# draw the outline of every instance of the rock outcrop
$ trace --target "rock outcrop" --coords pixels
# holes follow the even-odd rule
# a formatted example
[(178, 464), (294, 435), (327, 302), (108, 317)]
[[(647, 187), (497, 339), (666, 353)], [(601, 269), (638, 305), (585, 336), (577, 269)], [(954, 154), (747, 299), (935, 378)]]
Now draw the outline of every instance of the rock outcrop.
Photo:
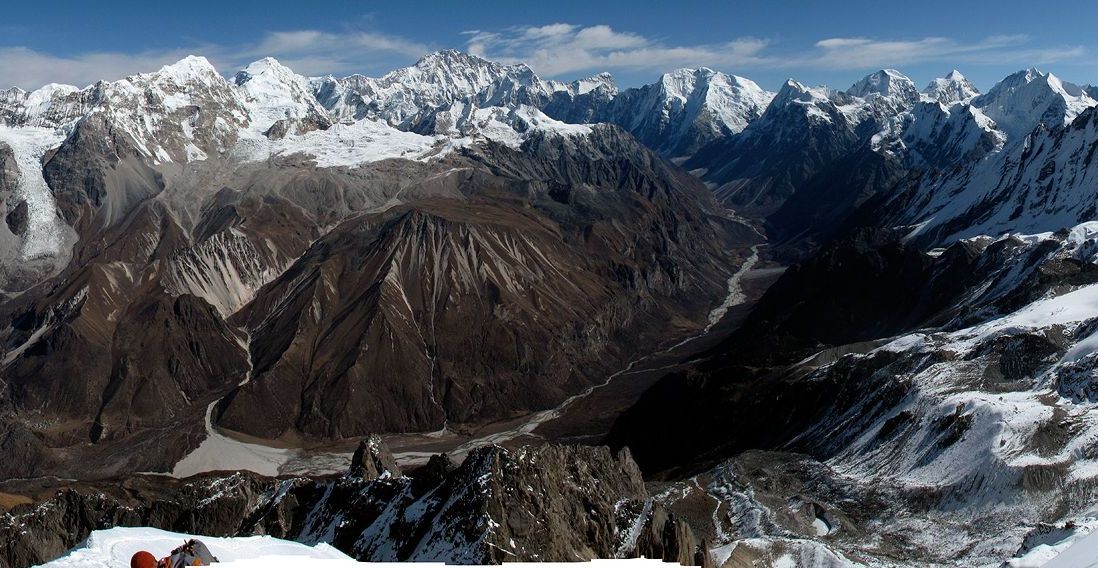
[[(340, 477), (271, 479), (243, 472), (224, 477), (206, 475), (181, 481), (139, 476), (115, 484), (74, 484), (33, 505), (20, 505), (0, 518), (0, 568), (20, 568), (58, 557), (96, 529), (122, 525), (146, 526), (216, 536), (263, 534), (309, 543), (326, 542), (363, 561), (444, 561), (450, 563), (496, 564), (506, 561), (571, 561), (643, 555), (692, 564), (705, 562), (706, 552), (685, 523), (652, 506), (639, 471), (627, 451), (612, 454), (607, 448), (549, 445), (508, 450), (496, 446), (477, 449), (456, 469), (434, 466), (407, 475), (361, 475), (360, 471)], [(384, 465), (390, 455), (379, 439), (365, 442), (354, 464)]]

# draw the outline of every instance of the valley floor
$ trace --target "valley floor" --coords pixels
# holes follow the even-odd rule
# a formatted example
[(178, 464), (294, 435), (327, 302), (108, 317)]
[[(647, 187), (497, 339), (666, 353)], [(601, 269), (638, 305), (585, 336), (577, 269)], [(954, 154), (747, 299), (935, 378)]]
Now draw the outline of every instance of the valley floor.
[[(514, 447), (537, 442), (596, 443), (603, 438), (618, 415), (633, 404), (659, 378), (685, 366), (695, 357), (713, 347), (740, 325), (755, 303), (785, 269), (772, 261), (755, 259), (733, 275), (727, 299), (717, 308), (709, 328), (685, 337), (674, 339), (668, 348), (639, 358), (601, 384), (570, 398), (554, 408), (529, 415), (458, 431), (447, 428), (437, 432), (385, 435), (385, 440), (401, 466), (423, 465), (433, 454), (446, 453), (458, 461), (476, 447), (492, 444)], [(320, 475), (344, 471), (359, 441), (355, 439), (320, 445), (298, 446), (277, 441), (259, 439), (215, 428), (207, 421), (210, 436), (200, 449), (180, 462), (173, 474), (180, 477), (210, 471), (245, 469), (266, 475)]]

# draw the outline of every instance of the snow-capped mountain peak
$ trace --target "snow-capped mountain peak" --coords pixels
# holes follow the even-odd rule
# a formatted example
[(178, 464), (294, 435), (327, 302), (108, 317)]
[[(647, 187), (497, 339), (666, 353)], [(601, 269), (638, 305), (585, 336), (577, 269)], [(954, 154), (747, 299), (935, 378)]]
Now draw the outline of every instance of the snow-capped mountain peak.
[(188, 55), (177, 62), (163, 66), (160, 70), (148, 75), (160, 80), (173, 81), (180, 85), (196, 81), (207, 83), (213, 81), (223, 81), (223, 79), (212, 64), (204, 56)]
[(566, 93), (574, 97), (587, 94), (596, 91), (600, 91), (611, 97), (618, 95), (618, 88), (611, 74), (607, 72), (602, 72), (586, 78), (574, 80), (570, 82), (551, 80), (544, 81), (545, 88), (551, 93)]
[(534, 98), (548, 98), (548, 90), (545, 83), (525, 64), (505, 65), (455, 50), (444, 50), (425, 55), (412, 66), (391, 71), (378, 79), (355, 75), (341, 79), (313, 79), (312, 84), (313, 92), (333, 114), (341, 118), (369, 116), (380, 119), (400, 128), (417, 129), (422, 122), (429, 121), (430, 113), (447, 107), (457, 101), (473, 101), (479, 104), (495, 105), (504, 103), (527, 104)]
[(244, 86), (250, 83), (256, 86), (261, 84), (268, 85), (281, 84), (286, 85), (296, 83), (303, 79), (289, 68), (283, 65), (276, 59), (272, 57), (266, 57), (249, 64), (234, 75), (234, 82), (239, 86)]
[(955, 69), (944, 77), (933, 79), (923, 91), (924, 98), (937, 101), (947, 105), (960, 102), (967, 102), (980, 94), (974, 85)]
[(441, 69), (450, 69), (448, 70), (475, 68), (499, 68), (503, 65), (475, 55), (454, 49), (444, 49), (429, 53), (420, 58), (413, 66), (418, 69), (428, 70)]
[(908, 158), (918, 166), (946, 167), (961, 162), (975, 160), (993, 151), (1001, 149), (1005, 137), (995, 129), (995, 124), (978, 109), (965, 104), (952, 104), (929, 97), (917, 103), (901, 120), (903, 125), (900, 131), (901, 140), (908, 151)]
[(81, 97), (81, 90), (75, 86), (50, 83), (30, 92), (16, 87), (0, 92), (0, 122), (15, 125), (50, 127), (56, 128), (75, 120), (83, 111), (86, 104), (81, 100), (89, 97)]
[(831, 121), (829, 115), (818, 107), (830, 104), (831, 90), (825, 87), (809, 87), (793, 79), (788, 79), (772, 100), (763, 118), (772, 119), (784, 113), (784, 109), (792, 107), (803, 107), (810, 117), (816, 117), (824, 120)]
[(774, 95), (747, 79), (726, 74), (702, 67), (695, 69), (680, 69), (664, 74), (657, 83), (625, 91), (615, 99), (611, 115), (603, 118), (623, 126), (640, 139), (657, 147), (660, 152), (674, 156), (690, 155), (706, 142), (743, 131), (748, 124), (762, 115)]
[(391, 85), (399, 81), (411, 85), (433, 85), (450, 92), (459, 92), (466, 96), (474, 94), (504, 74), (505, 66), (466, 53), (454, 50), (445, 50), (427, 54), (411, 67), (394, 71), (381, 78), (378, 82), (384, 85)]
[(682, 68), (663, 74), (660, 79), (660, 84), (664, 92), (667, 96), (684, 100), (694, 91), (695, 87), (699, 80), (705, 81), (716, 73), (710, 69), (702, 67), (698, 69)]
[(607, 72), (603, 72), (587, 78), (574, 81), (570, 84), (572, 92), (577, 95), (585, 94), (597, 90), (602, 90), (613, 95), (618, 94), (618, 88), (611, 74)]
[(1069, 123), (1084, 110), (1098, 104), (1080, 87), (1062, 81), (1054, 75), (1042, 72), (1035, 68), (1030, 68), (1015, 73), (1005, 78), (985, 94), (972, 99), (971, 104), (980, 109), (993, 120), (1009, 139), (1017, 140), (1030, 132), (1036, 125), (1059, 126)]
[(294, 123), (293, 130), (308, 130), (326, 126), (330, 121), (326, 110), (321, 106), (312, 93), (307, 79), (295, 73), (272, 57), (266, 57), (248, 65), (234, 76), (234, 82), (242, 95), (250, 116), (252, 129), (265, 132), (277, 123), (284, 120)]
[(851, 95), (863, 98), (867, 98), (874, 95), (894, 99), (901, 102), (912, 103), (918, 100), (918, 91), (911, 79), (894, 69), (884, 69), (868, 75), (851, 86), (846, 92)]
[(275, 58), (270, 56), (267, 56), (252, 62), (239, 71), (238, 74), (244, 73), (248, 75), (256, 75), (268, 72), (274, 72), (289, 75), (294, 75), (293, 71), (284, 65)]

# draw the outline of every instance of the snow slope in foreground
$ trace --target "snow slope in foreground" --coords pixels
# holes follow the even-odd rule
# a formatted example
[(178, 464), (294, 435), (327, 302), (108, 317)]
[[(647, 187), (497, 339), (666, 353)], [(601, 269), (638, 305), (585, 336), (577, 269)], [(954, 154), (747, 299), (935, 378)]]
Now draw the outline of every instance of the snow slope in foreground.
[[(159, 558), (168, 555), (171, 550), (193, 537), (189, 535), (142, 527), (118, 527), (107, 530), (94, 531), (84, 543), (64, 557), (42, 565), (43, 568), (128, 568), (131, 555), (140, 550), (147, 550)], [(354, 560), (327, 544), (319, 544), (313, 547), (297, 543), (263, 536), (228, 538), (198, 537), (226, 567), (277, 566), (317, 566), (330, 567), (355, 565)]]
[(1085, 536), (1076, 540), (1062, 552), (1054, 556), (1051, 561), (1043, 565), (1046, 568), (1089, 568), (1098, 567), (1098, 529)]
[[(174, 548), (192, 538), (199, 538), (220, 561), (217, 565), (226, 568), (335, 568), (367, 564), (357, 562), (328, 544), (322, 543), (312, 546), (265, 536), (221, 538), (217, 537), (201, 537), (142, 527), (117, 527), (113, 529), (94, 531), (84, 543), (62, 558), (43, 564), (38, 568), (128, 568), (131, 555), (140, 550), (146, 550), (159, 557), (165, 556)], [(671, 565), (656, 559), (630, 559), (626, 560), (596, 560), (586, 564), (619, 568), (642, 566), (652, 568)], [(575, 568), (578, 563), (509, 563), (513, 568)], [(408, 564), (392, 563), (368, 563), (378, 567), (406, 568)], [(416, 563), (417, 568), (443, 568), (444, 563)]]
[(1084, 520), (1074, 532), (1069, 531), (1066, 536), (1061, 532), (1055, 531), (1043, 542), (1035, 546), (1020, 557), (1007, 560), (1002, 566), (1012, 568), (1098, 568), (1098, 525), (1094, 525), (1096, 520), (1092, 517)]

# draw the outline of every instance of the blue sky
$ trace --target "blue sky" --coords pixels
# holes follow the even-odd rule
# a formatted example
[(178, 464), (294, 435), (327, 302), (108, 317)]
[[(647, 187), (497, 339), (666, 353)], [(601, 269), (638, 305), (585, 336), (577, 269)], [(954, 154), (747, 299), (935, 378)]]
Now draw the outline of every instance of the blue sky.
[(48, 82), (84, 84), (155, 69), (190, 53), (205, 55), (227, 76), (248, 62), (270, 54), (305, 75), (362, 73), (374, 76), (412, 63), (430, 49), (455, 48), (503, 61), (525, 61), (545, 78), (576, 78), (607, 69), (626, 87), (653, 81), (660, 73), (683, 66), (706, 66), (751, 78), (773, 90), (787, 78), (845, 88), (869, 71), (895, 66), (921, 85), (957, 67), (983, 90), (1009, 73), (1032, 65), (1055, 73), (1067, 81), (1098, 84), (1098, 1), (1009, 0), (968, 2), (962, 0), (842, 1), (681, 0), (675, 3), (634, 0), (450, 1), (257, 1), (164, 3), (126, 0), (113, 2), (16, 3), (5, 6), (0, 29), (0, 84), (33, 88)]

